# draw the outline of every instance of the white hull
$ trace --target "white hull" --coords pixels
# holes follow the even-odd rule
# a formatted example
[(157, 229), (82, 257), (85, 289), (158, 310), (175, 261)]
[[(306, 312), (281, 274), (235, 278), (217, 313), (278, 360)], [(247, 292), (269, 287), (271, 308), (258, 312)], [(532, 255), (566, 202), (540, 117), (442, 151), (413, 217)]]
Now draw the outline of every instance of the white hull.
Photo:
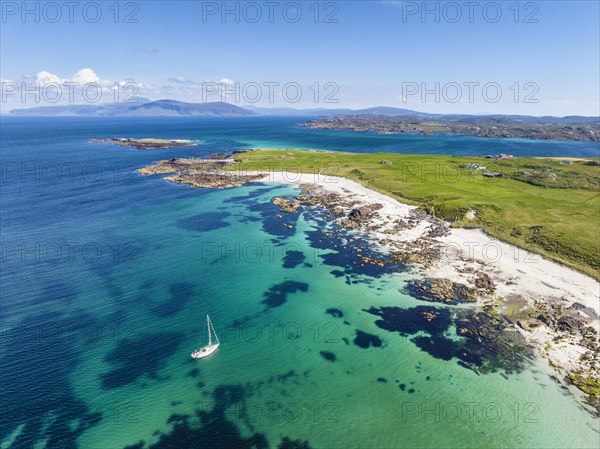
[(191, 357), (198, 359), (199, 358), (203, 358), (208, 356), (218, 349), (219, 345), (219, 343), (214, 343), (216, 344), (210, 344), (196, 351), (191, 354)]

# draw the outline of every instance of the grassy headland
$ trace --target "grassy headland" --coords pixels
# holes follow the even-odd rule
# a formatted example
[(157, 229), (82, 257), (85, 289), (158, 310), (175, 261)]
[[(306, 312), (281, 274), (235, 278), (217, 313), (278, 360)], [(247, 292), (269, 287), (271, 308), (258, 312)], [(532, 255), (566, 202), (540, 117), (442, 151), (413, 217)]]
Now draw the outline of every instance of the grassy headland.
[[(364, 154), (294, 150), (260, 150), (235, 155), (237, 163), (227, 170), (254, 171), (285, 171), (340, 176), (354, 180), (369, 188), (391, 196), (402, 202), (418, 206), (424, 211), (451, 222), (454, 227), (481, 228), (494, 237), (542, 255), (600, 279), (600, 166), (588, 165), (590, 160), (579, 160), (524, 158), (497, 160), (478, 157), (456, 157), (444, 155)], [(488, 168), (484, 170), (465, 168), (471, 163)], [(484, 177), (482, 172), (501, 173), (501, 177)]]

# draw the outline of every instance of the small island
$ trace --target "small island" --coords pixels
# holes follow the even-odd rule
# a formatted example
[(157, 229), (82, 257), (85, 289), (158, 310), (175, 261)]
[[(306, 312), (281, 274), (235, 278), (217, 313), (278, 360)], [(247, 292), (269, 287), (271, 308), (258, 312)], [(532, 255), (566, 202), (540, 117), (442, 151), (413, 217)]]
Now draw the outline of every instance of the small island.
[(93, 138), (89, 140), (90, 143), (103, 142), (111, 143), (119, 146), (133, 148), (143, 150), (167, 149), (171, 148), (195, 146), (196, 145), (193, 140), (177, 139), (168, 139), (146, 138)]

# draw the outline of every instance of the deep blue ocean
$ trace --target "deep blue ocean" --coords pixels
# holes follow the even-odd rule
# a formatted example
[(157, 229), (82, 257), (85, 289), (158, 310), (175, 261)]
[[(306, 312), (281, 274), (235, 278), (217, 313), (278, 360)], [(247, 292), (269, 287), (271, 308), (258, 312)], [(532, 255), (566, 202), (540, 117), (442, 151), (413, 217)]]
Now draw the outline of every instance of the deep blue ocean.
[[(600, 157), (600, 143), (487, 139), (458, 136), (381, 135), (308, 129), (300, 126), (305, 118), (28, 118), (0, 118), (0, 244), (0, 448), (131, 448), (410, 448), (443, 447), (504, 448), (597, 447), (600, 436), (598, 421), (577, 403), (574, 392), (555, 383), (544, 361), (528, 360), (514, 370), (485, 373), (436, 352), (435, 341), (462, 343), (451, 338), (456, 326), (455, 310), (421, 302), (402, 291), (407, 274), (401, 266), (382, 269), (356, 269), (354, 250), (375, 251), (360, 235), (339, 233), (331, 237), (332, 222), (320, 210), (305, 210), (282, 227), (272, 196), (295, 197), (295, 188), (262, 183), (229, 190), (194, 189), (169, 183), (156, 176), (138, 176), (135, 170), (156, 160), (254, 148), (299, 148), (354, 152), (440, 153), (462, 155), (509, 153), (520, 156)], [(141, 151), (87, 140), (106, 137), (149, 137), (196, 140), (199, 146), (155, 151)], [(434, 311), (442, 321), (433, 329), (422, 323), (408, 329), (386, 330), (379, 320), (386, 310), (411, 320), (424, 310)], [(210, 314), (223, 346), (207, 360), (194, 360), (188, 355), (206, 341), (205, 314)]]

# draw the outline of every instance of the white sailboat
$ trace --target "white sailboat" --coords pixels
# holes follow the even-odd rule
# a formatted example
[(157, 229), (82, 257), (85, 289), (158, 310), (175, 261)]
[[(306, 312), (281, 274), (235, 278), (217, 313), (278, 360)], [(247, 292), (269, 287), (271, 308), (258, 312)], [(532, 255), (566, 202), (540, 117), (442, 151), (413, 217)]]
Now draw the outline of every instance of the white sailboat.
[[(191, 356), (194, 358), (203, 358), (208, 356), (218, 349), (220, 343), (211, 321), (209, 315), (207, 315), (207, 320), (208, 336), (209, 340), (208, 345), (205, 346), (192, 353)], [(217, 343), (213, 343), (212, 337), (213, 332)]]

